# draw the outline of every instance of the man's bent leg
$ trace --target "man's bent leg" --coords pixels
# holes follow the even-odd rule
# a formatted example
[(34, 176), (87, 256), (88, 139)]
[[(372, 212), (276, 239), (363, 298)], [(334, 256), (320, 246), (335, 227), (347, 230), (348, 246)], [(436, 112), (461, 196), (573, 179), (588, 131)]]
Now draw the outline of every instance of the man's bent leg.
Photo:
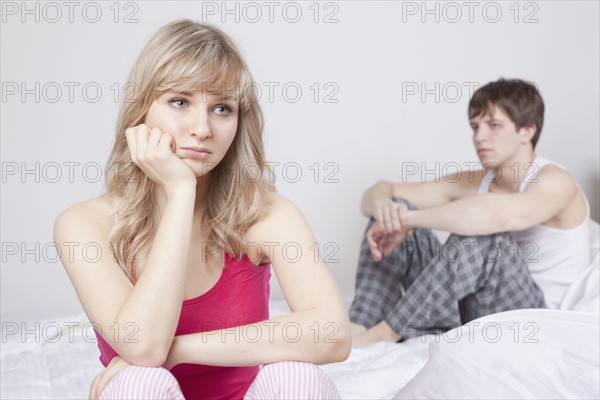
[[(542, 293), (533, 283), (526, 265), (518, 264), (514, 268), (511, 262), (515, 244), (506, 233), (492, 235), (466, 237), (453, 234), (448, 239), (440, 251), (413, 283), (399, 302), (387, 315), (385, 319), (388, 324), (403, 337), (409, 337), (449, 330), (475, 317), (510, 309), (519, 305), (537, 307), (544, 302)], [(459, 300), (461, 307), (458, 313)]]
[[(440, 250), (441, 244), (431, 230), (419, 228), (391, 253), (379, 262), (374, 262), (365, 234), (362, 241), (357, 271), (355, 296), (350, 309), (350, 320), (365, 327), (370, 328), (382, 321), (385, 317), (396, 305), (402, 296), (403, 288), (408, 288), (429, 262), (436, 252)], [(415, 209), (413, 203), (395, 197), (393, 201), (405, 203), (409, 209)], [(366, 232), (374, 222), (372, 218), (367, 226)]]
[(508, 233), (494, 235), (495, 241), (486, 245), (478, 255), (482, 258), (480, 262), (489, 269), (486, 273), (487, 278), (477, 291), (461, 299), (459, 303), (462, 323), (466, 323), (480, 317), (504, 311), (527, 308), (546, 308), (544, 296), (542, 291), (533, 280), (527, 265), (521, 258), (518, 245)]

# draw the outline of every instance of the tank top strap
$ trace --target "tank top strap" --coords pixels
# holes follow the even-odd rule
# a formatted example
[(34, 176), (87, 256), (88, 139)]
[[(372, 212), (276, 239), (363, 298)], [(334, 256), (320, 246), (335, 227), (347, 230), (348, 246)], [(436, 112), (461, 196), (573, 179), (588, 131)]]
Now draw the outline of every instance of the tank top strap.
[(485, 173), (485, 174), (481, 182), (478, 190), (478, 194), (486, 193), (489, 192), (489, 188), (490, 184), (494, 179), (495, 178), (495, 174), (493, 170), (492, 169), (488, 169)]
[(530, 182), (536, 182), (535, 177), (545, 166), (550, 164), (555, 165), (561, 168), (566, 170), (565, 167), (557, 163), (537, 155), (533, 162), (525, 165), (524, 167), (527, 167), (527, 172), (525, 177), (519, 186), (519, 192), (523, 192)]
[[(566, 170), (564, 166), (560, 164), (542, 157), (536, 155), (536, 157), (533, 162), (527, 164), (523, 167), (527, 167), (527, 171), (526, 175), (523, 180), (519, 186), (519, 192), (523, 192), (526, 188), (528, 184), (532, 182), (536, 182), (535, 177), (539, 171), (547, 165), (551, 164), (559, 167)], [(486, 193), (489, 192), (490, 183), (494, 181), (495, 175), (495, 169), (488, 169), (486, 172), (484, 177), (481, 182), (478, 190), (478, 194)]]
[[(554, 165), (568, 172), (568, 169), (563, 165), (554, 161), (538, 156), (537, 155), (535, 159), (531, 164), (528, 169), (528, 171), (524, 179), (521, 183), (519, 187), (519, 191), (522, 192), (526, 189), (527, 185), (531, 182), (536, 182), (535, 177), (545, 166), (550, 165)], [(583, 195), (585, 201), (586, 207), (586, 219), (589, 219), (591, 210), (590, 206), (589, 201), (585, 193), (577, 182), (575, 181), (576, 186), (580, 190)]]

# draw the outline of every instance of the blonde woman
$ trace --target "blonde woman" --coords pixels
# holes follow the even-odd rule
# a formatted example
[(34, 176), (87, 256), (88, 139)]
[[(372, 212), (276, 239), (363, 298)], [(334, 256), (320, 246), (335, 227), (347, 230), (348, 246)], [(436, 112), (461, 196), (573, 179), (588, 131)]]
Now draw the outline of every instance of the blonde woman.
[[(251, 75), (231, 39), (216, 27), (179, 19), (161, 28), (145, 46), (131, 70), (128, 87), (131, 91), (122, 105), (113, 148), (108, 161), (105, 191), (101, 197), (74, 205), (59, 216), (53, 229), (56, 243), (93, 243), (102, 249), (101, 261), (93, 262), (74, 254), (61, 258), (88, 318), (94, 323), (104, 369), (91, 384), (90, 398), (340, 398), (331, 380), (315, 365), (346, 360), (350, 350), (349, 321), (338, 288), (320, 257), (315, 257), (313, 233), (303, 216), (293, 203), (275, 192), (264, 158), (262, 117)], [(272, 265), (292, 313), (288, 315), (268, 320), (270, 264)]]

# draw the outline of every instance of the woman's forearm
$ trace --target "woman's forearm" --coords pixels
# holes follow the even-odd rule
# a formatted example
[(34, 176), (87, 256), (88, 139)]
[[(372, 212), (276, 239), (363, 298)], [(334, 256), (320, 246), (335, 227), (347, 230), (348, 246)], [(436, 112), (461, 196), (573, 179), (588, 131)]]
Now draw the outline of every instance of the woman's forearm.
[[(225, 366), (250, 366), (289, 360), (300, 361), (321, 364), (343, 361), (348, 357), (351, 345), (348, 319), (344, 309), (333, 313), (310, 310), (295, 313), (266, 321), (214, 331), (177, 336), (173, 342), (167, 363), (173, 365), (184, 363)], [(336, 315), (335, 319), (330, 317)]]
[[(194, 188), (186, 188), (171, 194), (167, 201), (141, 276), (116, 316), (116, 320), (125, 338), (129, 334), (130, 342), (122, 344), (123, 356), (131, 362), (161, 365), (166, 356), (176, 329), (183, 299), (191, 238), (195, 192)], [(131, 335), (131, 327), (135, 328), (135, 334)]]

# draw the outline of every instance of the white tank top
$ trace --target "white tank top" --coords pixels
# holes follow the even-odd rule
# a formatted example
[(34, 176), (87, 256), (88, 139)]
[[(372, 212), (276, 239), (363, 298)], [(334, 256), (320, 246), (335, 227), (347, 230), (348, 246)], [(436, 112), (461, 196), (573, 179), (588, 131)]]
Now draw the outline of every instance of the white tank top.
[[(590, 262), (589, 224), (590, 208), (587, 198), (584, 193), (587, 210), (585, 220), (576, 227), (571, 229), (560, 229), (539, 225), (523, 230), (510, 232), (513, 237), (519, 245), (520, 258), (528, 264), (532, 277), (544, 294), (546, 304), (548, 308), (558, 309), (567, 289), (580, 273)], [(552, 164), (566, 170), (564, 166), (541, 157), (537, 156), (519, 187), (519, 192), (523, 192), (529, 183), (533, 181), (538, 172), (548, 164)], [(494, 170), (488, 170), (486, 176), (481, 182), (478, 193), (487, 193), (494, 176)]]

